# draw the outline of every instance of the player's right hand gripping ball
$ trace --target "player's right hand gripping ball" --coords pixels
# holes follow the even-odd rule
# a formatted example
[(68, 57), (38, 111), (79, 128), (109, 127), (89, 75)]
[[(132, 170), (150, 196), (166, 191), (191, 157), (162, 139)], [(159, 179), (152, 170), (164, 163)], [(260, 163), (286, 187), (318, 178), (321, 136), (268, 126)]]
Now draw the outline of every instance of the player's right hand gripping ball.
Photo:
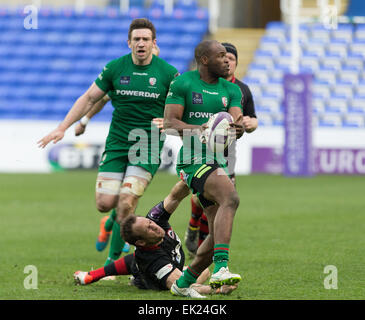
[(205, 131), (205, 138), (207, 146), (211, 151), (218, 153), (223, 153), (225, 149), (229, 147), (235, 138), (230, 131), (231, 126), (229, 125), (234, 122), (233, 117), (227, 112), (219, 112), (210, 117), (209, 121), (207, 123), (208, 128)]

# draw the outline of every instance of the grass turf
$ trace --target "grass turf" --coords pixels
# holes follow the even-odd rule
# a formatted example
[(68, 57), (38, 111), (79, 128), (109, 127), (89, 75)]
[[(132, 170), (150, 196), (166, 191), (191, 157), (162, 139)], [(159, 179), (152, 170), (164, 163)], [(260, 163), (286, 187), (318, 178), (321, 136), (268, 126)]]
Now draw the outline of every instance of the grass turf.
[[(238, 289), (229, 296), (211, 296), (216, 300), (236, 300), (245, 299), (256, 300), (289, 299), (302, 300), (365, 299), (364, 246), (365, 202), (363, 197), (365, 188), (365, 178), (357, 176), (319, 176), (312, 178), (287, 178), (279, 176), (254, 175), (237, 177), (237, 187), (241, 200), (235, 219), (230, 249), (230, 270), (244, 276)], [(88, 286), (75, 286), (72, 277), (74, 271), (96, 269), (104, 264), (109, 247), (102, 253), (96, 251), (95, 246), (101, 215), (97, 212), (94, 202), (95, 171), (80, 172), (76, 171), (50, 174), (0, 174), (0, 184), (1, 222), (0, 226), (1, 242), (0, 259), (1, 263), (0, 284), (0, 299), (44, 300), (81, 300), (88, 299), (157, 300), (180, 299), (172, 296), (168, 291), (162, 292), (139, 290), (128, 285), (128, 276), (121, 276), (115, 281), (100, 281)], [(142, 198), (137, 209), (138, 214), (145, 215), (152, 206), (166, 196), (178, 178), (163, 172), (159, 172)], [(185, 199), (169, 221), (183, 240), (191, 209), (189, 200)], [(324, 282), (326, 275), (323, 269), (328, 265), (334, 265), (338, 272), (338, 289), (325, 289)], [(24, 285), (28, 280), (24, 268), (29, 265), (36, 266), (38, 273), (37, 289), (26, 289)]]

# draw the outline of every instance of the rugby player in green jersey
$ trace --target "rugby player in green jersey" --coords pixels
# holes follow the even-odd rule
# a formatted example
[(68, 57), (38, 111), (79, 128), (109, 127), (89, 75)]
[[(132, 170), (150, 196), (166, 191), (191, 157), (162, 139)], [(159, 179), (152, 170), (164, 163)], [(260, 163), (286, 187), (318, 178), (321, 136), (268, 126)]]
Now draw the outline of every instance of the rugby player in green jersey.
[(52, 141), (56, 143), (63, 138), (66, 130), (73, 124), (89, 112), (96, 103), (109, 93), (113, 107), (115, 108), (104, 151), (100, 164), (96, 184), (96, 207), (101, 212), (108, 212), (116, 207), (117, 212), (117, 222), (121, 222), (123, 218), (134, 212), (140, 198), (144, 192), (158, 168), (160, 163), (160, 154), (163, 144), (163, 137), (159, 137), (159, 129), (152, 123), (152, 119), (163, 117), (165, 100), (170, 83), (174, 77), (178, 75), (178, 70), (151, 53), (156, 41), (156, 31), (152, 23), (147, 19), (136, 19), (131, 22), (128, 34), (128, 45), (132, 52), (108, 63), (95, 81), (85, 93), (79, 97), (59, 126), (45, 137), (38, 141), (39, 147), (43, 148)]
[(172, 81), (166, 101), (164, 120), (164, 128), (168, 134), (178, 134), (183, 137), (183, 145), (178, 155), (177, 172), (190, 190), (196, 194), (206, 213), (210, 233), (198, 249), (195, 258), (182, 275), (171, 287), (171, 292), (176, 295), (185, 296), (190, 296), (190, 285), (195, 282), (198, 276), (214, 261), (214, 270), (209, 282), (212, 287), (218, 287), (228, 284), (232, 285), (240, 281), (242, 276), (230, 272), (228, 268), (229, 248), (234, 216), (239, 204), (239, 197), (232, 182), (228, 177), (226, 163), (223, 154), (209, 152), (200, 139), (210, 116), (221, 111), (227, 111), (233, 116), (234, 122), (232, 126), (238, 139), (244, 132), (242, 106), (242, 93), (238, 86), (224, 79), (229, 71), (229, 64), (225, 47), (215, 40), (207, 40), (200, 43), (195, 50), (195, 57), (197, 64), (197, 70), (187, 72)]
[[(225, 79), (239, 86), (243, 95), (243, 124), (245, 128), (245, 132), (248, 133), (254, 132), (258, 126), (258, 122), (255, 110), (254, 102), (252, 94), (248, 86), (235, 77), (235, 73), (238, 63), (238, 54), (237, 49), (232, 43), (221, 43), (228, 50), (226, 55), (229, 61), (230, 70), (227, 77)], [(195, 194), (191, 198), (191, 215), (189, 221), (187, 230), (185, 234), (185, 244), (190, 256), (194, 256), (197, 249), (209, 232), (207, 219)], [(230, 178), (235, 185), (235, 175), (234, 170), (236, 162), (236, 147), (233, 143), (231, 149), (232, 151), (229, 158), (230, 174)]]
[[(96, 242), (96, 249), (99, 251), (103, 251), (106, 247), (111, 235), (111, 241), (107, 259), (106, 260), (104, 265), (107, 265), (113, 261), (117, 260), (120, 256), (122, 252), (129, 252), (129, 244), (124, 241), (121, 236), (120, 229), (120, 225), (117, 223), (115, 223), (116, 215), (116, 211), (114, 207), (110, 215), (102, 217), (100, 221), (99, 233)], [(75, 127), (75, 135), (78, 136), (82, 135), (85, 132), (87, 125), (92, 118), (103, 109), (106, 104), (111, 100), (107, 93), (102, 99), (98, 101), (86, 115), (79, 121)], [(159, 56), (160, 49), (156, 43), (153, 47), (152, 52), (154, 55)], [(114, 279), (115, 277), (111, 276), (103, 279)], [(162, 120), (164, 118), (157, 118)], [(112, 92), (109, 93), (111, 96)]]

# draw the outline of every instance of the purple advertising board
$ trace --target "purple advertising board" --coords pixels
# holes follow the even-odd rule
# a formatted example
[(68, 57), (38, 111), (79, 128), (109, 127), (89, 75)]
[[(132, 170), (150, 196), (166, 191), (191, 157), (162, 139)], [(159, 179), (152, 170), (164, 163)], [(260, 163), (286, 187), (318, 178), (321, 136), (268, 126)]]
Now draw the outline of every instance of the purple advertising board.
[(285, 74), (283, 79), (284, 93), (284, 117), (285, 139), (284, 147), (283, 170), (283, 174), (287, 176), (310, 176), (314, 174), (313, 167), (312, 138), (312, 119), (311, 96), (311, 89), (312, 75), (308, 74)]
[[(313, 148), (313, 174), (330, 174), (353, 175), (365, 175), (365, 149), (345, 148)], [(282, 174), (284, 170), (284, 149), (279, 147), (278, 148), (268, 147), (254, 147), (252, 150), (252, 160), (251, 173), (259, 173)]]

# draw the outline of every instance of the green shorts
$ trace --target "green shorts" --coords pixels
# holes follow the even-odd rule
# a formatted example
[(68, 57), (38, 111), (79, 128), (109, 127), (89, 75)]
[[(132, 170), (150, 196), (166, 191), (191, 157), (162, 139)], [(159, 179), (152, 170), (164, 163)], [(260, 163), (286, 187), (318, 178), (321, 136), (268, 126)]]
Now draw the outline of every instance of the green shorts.
[(103, 152), (99, 166), (99, 172), (106, 172), (121, 173), (125, 172), (128, 166), (136, 166), (141, 167), (147, 171), (153, 176), (154, 176), (158, 169), (160, 165), (160, 160), (159, 163), (149, 163), (152, 162), (147, 160), (135, 161), (130, 161), (127, 151), (116, 151), (105, 151)]
[(220, 168), (224, 169), (227, 174), (227, 168), (216, 163), (212, 164), (193, 164), (186, 166), (187, 165), (181, 166), (177, 165), (176, 169), (180, 179), (184, 181), (189, 187), (193, 194), (196, 194), (199, 200), (201, 205), (205, 208), (211, 205), (215, 204), (215, 203), (207, 199), (203, 196), (205, 183), (210, 174), (214, 172), (216, 169)]

